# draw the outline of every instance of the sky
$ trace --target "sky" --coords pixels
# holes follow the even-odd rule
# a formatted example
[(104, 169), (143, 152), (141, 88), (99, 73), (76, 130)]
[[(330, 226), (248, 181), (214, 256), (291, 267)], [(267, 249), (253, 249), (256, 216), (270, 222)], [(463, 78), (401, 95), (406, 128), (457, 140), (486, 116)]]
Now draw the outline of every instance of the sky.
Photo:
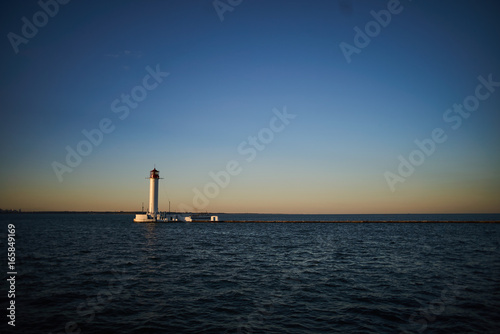
[(189, 211), (340, 214), (403, 213), (499, 213), (500, 203), (500, 122), (500, 6), (497, 1), (424, 1), (277, 0), (67, 1), (43, 0), (6, 2), (0, 21), (2, 35), (0, 91), (1, 124), (0, 209), (45, 210), (136, 211), (149, 204), (149, 171), (154, 168), (160, 170), (159, 209)]

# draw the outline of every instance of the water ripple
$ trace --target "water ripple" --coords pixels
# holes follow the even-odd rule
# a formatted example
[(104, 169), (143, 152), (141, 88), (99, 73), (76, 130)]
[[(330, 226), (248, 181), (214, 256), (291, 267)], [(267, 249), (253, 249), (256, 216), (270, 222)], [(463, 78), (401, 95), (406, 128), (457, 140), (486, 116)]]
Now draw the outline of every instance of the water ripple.
[[(67, 324), (74, 324), (84, 333), (371, 333), (461, 333), (494, 333), (500, 329), (500, 225), (488, 224), (243, 224), (134, 224), (127, 215), (33, 215), (16, 224), (19, 241), (18, 261), (19, 271), (16, 296), (18, 333), (63, 333)], [(15, 332), (8, 328), (2, 327), (1, 333)]]

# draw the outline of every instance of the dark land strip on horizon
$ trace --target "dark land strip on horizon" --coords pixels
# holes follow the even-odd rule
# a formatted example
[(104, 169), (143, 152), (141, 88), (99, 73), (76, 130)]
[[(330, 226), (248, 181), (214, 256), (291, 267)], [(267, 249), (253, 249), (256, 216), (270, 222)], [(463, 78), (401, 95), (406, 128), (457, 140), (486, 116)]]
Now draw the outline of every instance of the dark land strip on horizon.
[[(245, 219), (239, 220), (230, 219), (228, 220), (212, 221), (198, 220), (188, 223), (202, 223), (206, 222), (215, 223), (500, 223), (500, 220), (431, 220), (412, 219), (404, 220), (399, 219), (395, 220), (375, 220), (377, 219), (369, 220), (302, 220), (243, 220)], [(140, 213), (142, 211), (27, 211), (3, 210), (0, 213), (5, 215), (16, 214), (117, 214), (130, 215)], [(171, 223), (179, 223), (177, 222), (153, 222), (153, 224), (158, 223), (166, 224)], [(230, 215), (236, 213), (217, 213), (221, 215), (227, 214)], [(205, 215), (210, 213), (192, 213), (195, 214), (201, 214)], [(401, 214), (393, 214), (397, 216)]]

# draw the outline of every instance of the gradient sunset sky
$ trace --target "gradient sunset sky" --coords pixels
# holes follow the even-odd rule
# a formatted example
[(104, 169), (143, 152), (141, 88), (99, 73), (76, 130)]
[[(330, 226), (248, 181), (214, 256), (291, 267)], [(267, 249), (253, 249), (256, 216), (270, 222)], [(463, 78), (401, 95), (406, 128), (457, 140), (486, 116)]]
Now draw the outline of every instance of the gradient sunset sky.
[[(322, 213), (491, 213), (500, 211), (500, 4), (496, 1), (388, 1), (329, 1), (219, 0), (161, 1), (71, 1), (65, 4), (44, 0), (51, 15), (37, 13), (44, 10), (37, 1), (9, 1), (3, 7), (0, 23), (2, 32), (0, 93), (1, 123), (0, 208), (30, 210), (138, 210), (148, 203), (149, 181), (145, 179), (154, 165), (161, 173), (159, 209), (167, 210), (169, 199), (173, 210), (186, 207), (217, 212)], [(407, 178), (391, 188), (386, 179), (387, 172), (397, 175), (401, 156), (407, 160), (418, 147), (414, 141), (430, 138), (437, 127), (446, 136)], [(67, 166), (67, 147), (76, 150), (79, 143), (87, 138), (82, 132), (99, 128), (104, 123), (107, 132), (92, 145), (75, 167)], [(210, 174), (225, 170), (229, 162), (237, 162), (239, 169), (224, 188), (214, 189)], [(196, 192), (213, 191), (202, 206), (196, 206)], [(474, 111), (453, 112), (453, 105), (467, 103)], [(341, 45), (355, 45), (361, 46), (346, 58)], [(58, 176), (53, 167), (64, 165), (71, 168)], [(369, 28), (369, 42), (355, 34)], [(37, 32), (22, 26), (38, 20)], [(133, 93), (141, 100), (136, 102), (122, 100)], [(275, 116), (285, 112), (291, 116), (283, 121)], [(259, 142), (253, 147), (249, 137), (256, 137)], [(384, 24), (375, 24), (374, 12)], [(393, 9), (390, 20), (382, 14)]]

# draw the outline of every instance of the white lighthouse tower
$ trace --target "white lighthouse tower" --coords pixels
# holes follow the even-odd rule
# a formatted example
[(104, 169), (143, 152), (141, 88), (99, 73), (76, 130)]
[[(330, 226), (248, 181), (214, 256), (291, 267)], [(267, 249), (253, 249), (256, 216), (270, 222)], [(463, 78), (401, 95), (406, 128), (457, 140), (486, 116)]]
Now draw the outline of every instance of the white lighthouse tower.
[[(160, 212), (158, 206), (158, 194), (159, 182), (160, 178), (159, 175), (159, 171), (155, 168), (150, 171), (150, 175), (149, 179), (150, 181), (149, 204), (148, 212), (145, 215), (142, 211), (140, 214), (136, 214), (134, 222), (144, 223), (169, 222), (189, 222), (193, 221), (189, 214), (184, 214), (168, 212)], [(211, 216), (209, 221), (218, 221), (218, 216)]]
[(149, 205), (147, 214), (140, 213), (142, 214), (136, 214), (134, 221), (137, 222), (158, 222), (164, 220), (169, 217), (165, 217), (164, 213), (160, 212), (158, 208), (158, 194), (159, 182), (160, 178), (159, 175), (159, 171), (155, 168), (150, 171), (150, 175), (149, 178), (150, 182), (149, 201)]
[(154, 169), (150, 171), (150, 187), (149, 204), (149, 208), (148, 212), (151, 216), (156, 217), (159, 212), (158, 209), (158, 195), (159, 179), (160, 179), (159, 175), (159, 171), (154, 168)]

